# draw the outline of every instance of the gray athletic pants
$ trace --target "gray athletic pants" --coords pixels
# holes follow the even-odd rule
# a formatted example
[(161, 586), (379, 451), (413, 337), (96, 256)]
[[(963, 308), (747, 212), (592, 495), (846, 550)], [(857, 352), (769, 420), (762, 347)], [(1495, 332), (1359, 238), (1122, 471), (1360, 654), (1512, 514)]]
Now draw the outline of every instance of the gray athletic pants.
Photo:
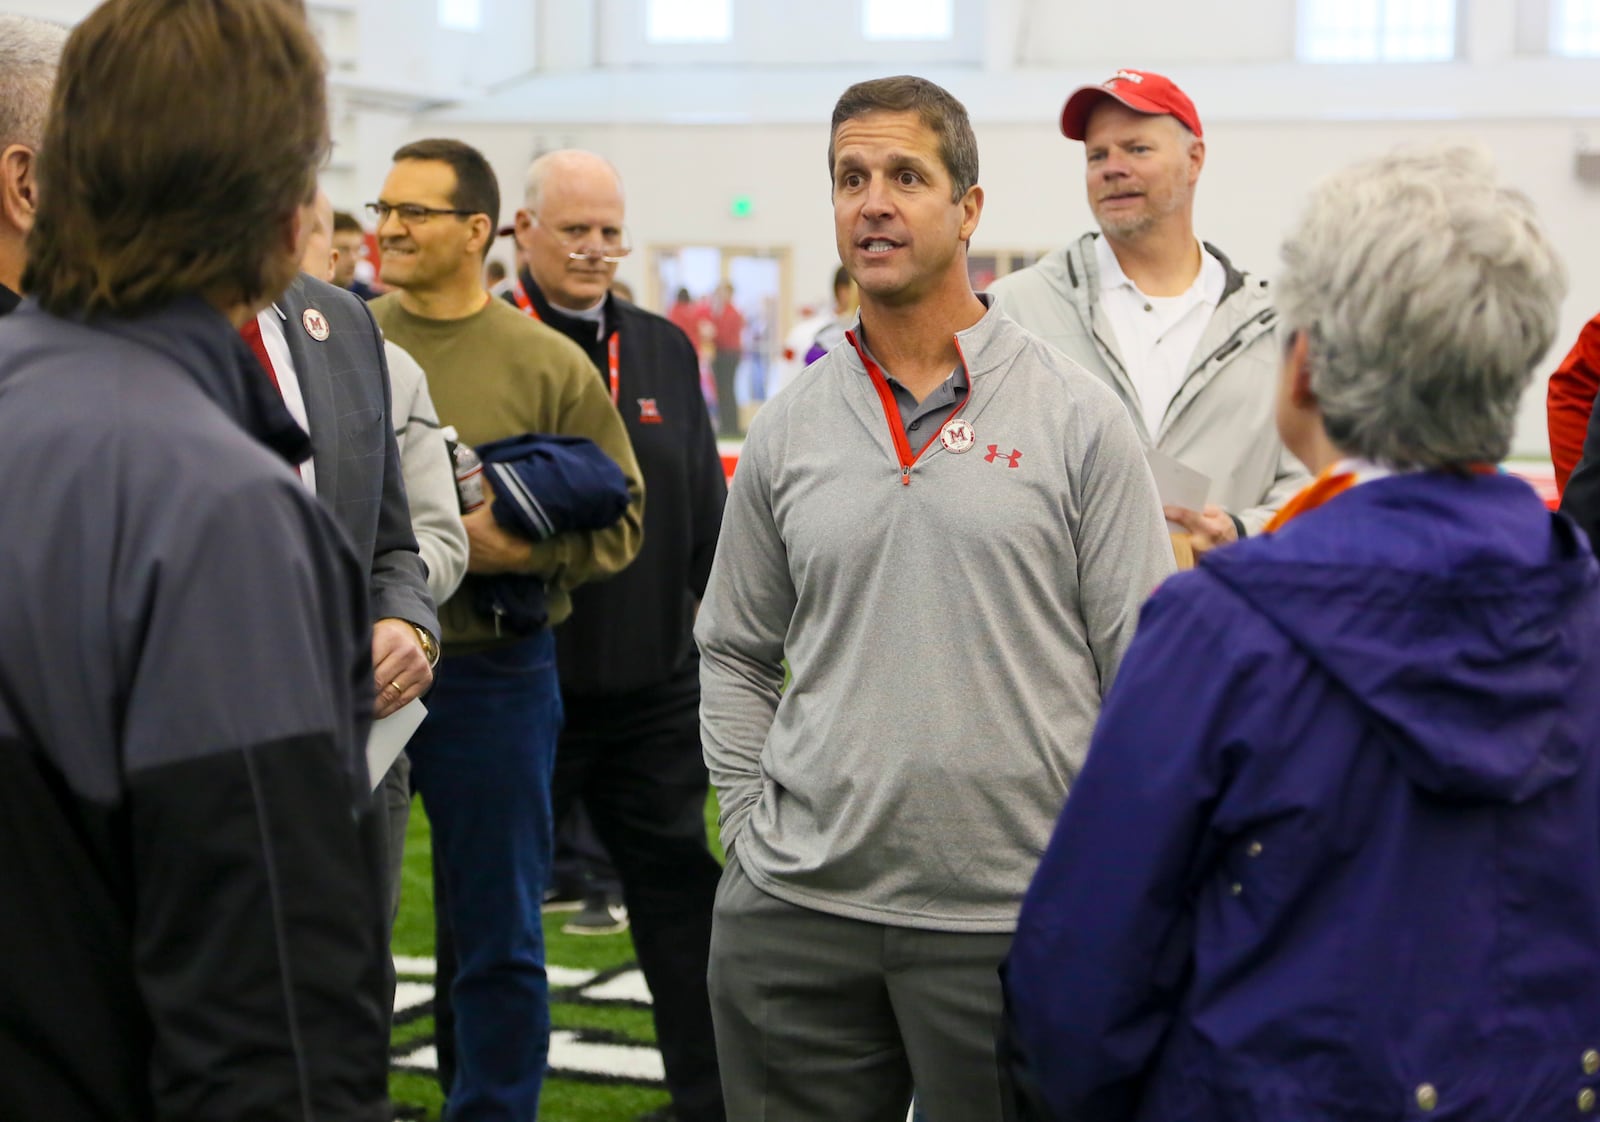
[(716, 896), (708, 982), (728, 1118), (777, 1122), (904, 1122), (915, 1089), (920, 1117), (928, 1122), (1006, 1122), (1014, 1117), (1010, 1086), (995, 1055), (1003, 1005), (997, 967), (1011, 944), (1011, 934), (964, 934), (882, 925), (835, 916), (784, 902), (756, 888), (730, 855)]

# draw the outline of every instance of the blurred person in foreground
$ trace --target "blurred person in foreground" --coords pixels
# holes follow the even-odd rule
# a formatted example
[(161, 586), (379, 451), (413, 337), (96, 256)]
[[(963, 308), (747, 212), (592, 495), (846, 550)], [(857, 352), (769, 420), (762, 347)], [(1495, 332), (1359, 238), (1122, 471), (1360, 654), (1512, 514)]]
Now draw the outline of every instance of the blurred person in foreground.
[(1422, 1117), (1506, 1121), (1558, 1118), (1592, 1109), (1600, 1082), (1600, 743), (1600, 583), (1594, 559), (1569, 519), (1548, 513), (1528, 485), (1493, 468), (1509, 449), (1518, 403), (1555, 331), (1565, 275), (1525, 196), (1496, 184), (1486, 159), (1467, 149), (1383, 157), (1327, 179), (1287, 242), (1277, 292), (1285, 346), (1276, 419), (1286, 446), (1319, 475), (1282, 509), (1266, 535), (1208, 556), (1196, 572), (1170, 579), (1147, 605), (1075, 787), (1027, 896), (1005, 976), (1010, 1016), (1035, 1118), (1208, 1122)]
[[(0, 532), (0, 840), (0, 1118), (62, 1121), (208, 1119), (376, 1121), (389, 1118), (379, 853), (364, 844), (360, 818), (369, 802), (364, 743), (373, 703), (365, 573), (335, 519), (295, 475), (311, 448), (237, 331), (295, 278), (305, 210), (328, 147), (324, 63), (297, 4), (257, 0), (107, 0), (68, 39), (39, 156), (40, 195), (22, 287), (30, 296), (0, 328)], [(171, 91), (177, 72), (208, 93), (203, 112)]]

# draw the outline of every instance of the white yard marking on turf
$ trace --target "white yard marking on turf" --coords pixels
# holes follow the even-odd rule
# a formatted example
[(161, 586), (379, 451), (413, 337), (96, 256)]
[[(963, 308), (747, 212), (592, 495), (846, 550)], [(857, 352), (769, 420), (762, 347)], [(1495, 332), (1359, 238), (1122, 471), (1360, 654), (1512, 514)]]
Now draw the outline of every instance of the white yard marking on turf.
[(634, 969), (618, 975), (607, 981), (582, 990), (583, 998), (601, 1001), (614, 1001), (637, 1002), (647, 1004), (651, 1003), (652, 997), (641, 971)]
[(595, 971), (569, 968), (558, 966), (547, 966), (546, 971), (549, 984), (551, 988), (574, 988), (584, 986), (597, 976)]
[[(659, 1051), (653, 1045), (585, 1041), (573, 1030), (554, 1030), (550, 1037), (549, 1067), (552, 1075), (598, 1076), (657, 1086), (664, 1082), (664, 1071)], [(553, 966), (546, 968), (552, 989), (575, 989), (582, 998), (601, 1003), (650, 1003), (650, 993), (638, 969), (628, 970), (588, 989), (583, 988), (596, 977), (596, 972)], [(435, 990), (431, 978), (435, 967), (431, 958), (396, 957), (396, 973), (430, 981), (402, 980), (396, 985), (395, 1016), (423, 1011), (433, 1001)], [(438, 1070), (437, 1049), (431, 1041), (391, 1056), (391, 1066), (397, 1070), (433, 1074)]]
[[(397, 976), (404, 977), (433, 979), (436, 973), (436, 961), (431, 957), (396, 955), (393, 959)], [(596, 971), (549, 965), (546, 969), (549, 985), (553, 988), (573, 988), (585, 985), (596, 976)]]
[[(578, 1033), (570, 1030), (556, 1030), (551, 1033), (548, 1064), (552, 1076), (592, 1075), (624, 1080), (642, 1084), (660, 1084), (664, 1082), (664, 1069), (659, 1052), (651, 1046), (581, 1041)], [(437, 1070), (438, 1060), (435, 1044), (429, 1043), (390, 1060), (393, 1069), (433, 1075)]]
[(430, 983), (411, 982), (402, 980), (397, 983), (395, 995), (395, 1016), (430, 1003), (434, 997), (434, 986)]
[(411, 1071), (433, 1074), (437, 1072), (438, 1064), (436, 1047), (431, 1043), (400, 1056), (391, 1058), (391, 1069)]
[(650, 1046), (581, 1042), (575, 1032), (568, 1030), (556, 1030), (551, 1033), (549, 1064), (552, 1073), (578, 1073), (621, 1077), (637, 1082), (659, 1083), (664, 1081), (664, 1069), (659, 1051)]

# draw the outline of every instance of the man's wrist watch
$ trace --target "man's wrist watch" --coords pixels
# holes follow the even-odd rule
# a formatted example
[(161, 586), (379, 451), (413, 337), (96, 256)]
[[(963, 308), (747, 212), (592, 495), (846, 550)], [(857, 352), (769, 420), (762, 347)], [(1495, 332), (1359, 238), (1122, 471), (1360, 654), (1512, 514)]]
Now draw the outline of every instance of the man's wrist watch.
[(418, 638), (421, 647), (430, 668), (435, 667), (439, 660), (441, 652), (438, 642), (426, 628), (410, 623)]

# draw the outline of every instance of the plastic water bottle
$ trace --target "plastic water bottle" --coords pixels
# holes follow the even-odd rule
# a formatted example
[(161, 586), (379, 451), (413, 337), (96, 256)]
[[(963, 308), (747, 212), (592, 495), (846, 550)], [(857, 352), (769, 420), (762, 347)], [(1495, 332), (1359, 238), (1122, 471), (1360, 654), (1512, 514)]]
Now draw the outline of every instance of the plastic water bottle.
[(457, 431), (450, 425), (441, 430), (450, 452), (455, 476), (459, 504), (463, 515), (485, 506), (484, 471), (482, 460), (470, 445), (460, 442)]

